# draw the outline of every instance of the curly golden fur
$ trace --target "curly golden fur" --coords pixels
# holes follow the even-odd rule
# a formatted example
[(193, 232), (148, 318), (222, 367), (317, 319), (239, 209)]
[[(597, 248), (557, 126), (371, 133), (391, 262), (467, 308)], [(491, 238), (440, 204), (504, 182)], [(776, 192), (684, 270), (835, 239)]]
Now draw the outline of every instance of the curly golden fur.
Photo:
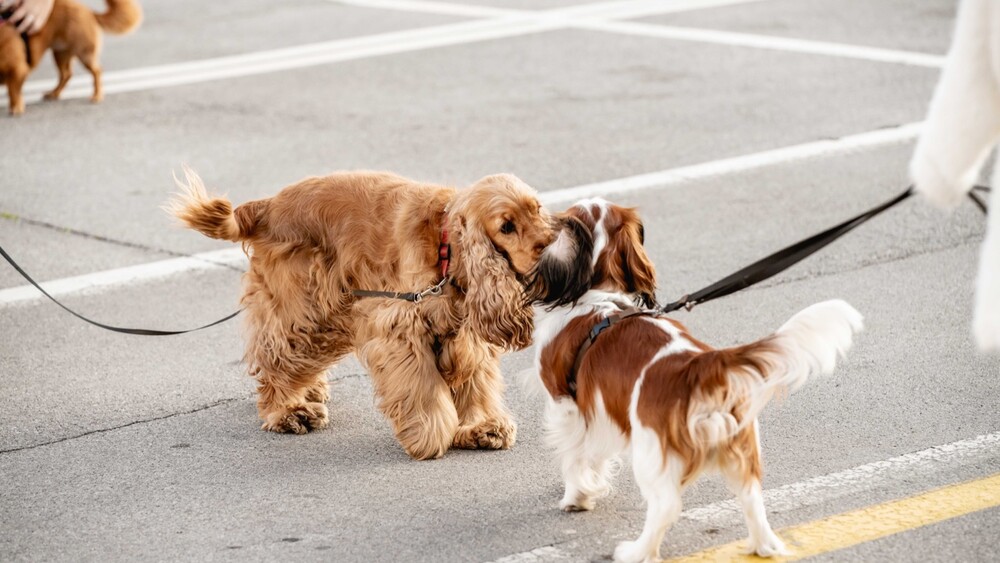
[[(167, 209), (189, 227), (208, 236), (242, 243), (251, 261), (242, 298), (248, 331), (245, 361), (258, 381), (258, 409), (265, 430), (302, 433), (328, 425), (326, 369), (352, 351), (370, 372), (381, 411), (389, 420), (402, 447), (416, 460), (441, 457), (449, 447), (506, 449), (515, 442), (516, 426), (503, 402), (503, 381), (499, 369), (500, 352), (530, 345), (533, 323), (522, 284), (553, 237), (553, 221), (539, 203), (533, 190), (512, 175), (491, 175), (462, 190), (416, 182), (389, 173), (353, 172), (304, 179), (268, 199), (248, 202), (234, 209), (228, 200), (208, 196), (200, 179), (188, 170), (186, 185)], [(417, 303), (385, 298), (356, 298), (350, 291), (357, 289), (407, 292), (424, 290), (441, 279), (438, 254), (444, 228), (449, 232), (452, 251), (450, 279), (442, 294)]]

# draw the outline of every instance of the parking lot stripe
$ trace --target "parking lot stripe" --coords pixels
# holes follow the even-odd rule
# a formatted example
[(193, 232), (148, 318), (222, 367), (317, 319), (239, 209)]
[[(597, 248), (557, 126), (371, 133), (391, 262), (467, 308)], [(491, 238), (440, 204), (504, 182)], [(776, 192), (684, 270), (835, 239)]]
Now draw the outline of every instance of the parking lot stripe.
[[(921, 123), (913, 123), (844, 137), (839, 139), (810, 142), (777, 149), (634, 176), (540, 193), (539, 198), (546, 206), (595, 196), (610, 197), (634, 191), (654, 188), (661, 189), (678, 184), (727, 174), (740, 173), (772, 165), (785, 164), (801, 160), (847, 153), (862, 149), (909, 141), (917, 136)], [(194, 255), (189, 258), (177, 258), (49, 281), (40, 283), (53, 295), (58, 296), (156, 279), (191, 271), (210, 269), (218, 267), (211, 262), (237, 263), (242, 264), (243, 254), (238, 248)], [(29, 285), (0, 290), (0, 308), (14, 304), (41, 299), (41, 294)]]
[(545, 192), (539, 195), (545, 205), (569, 202), (590, 197), (607, 197), (655, 187), (660, 188), (726, 174), (741, 173), (773, 165), (791, 163), (805, 159), (842, 154), (873, 147), (905, 142), (915, 139), (919, 133), (922, 123), (917, 122), (899, 126), (852, 135), (833, 140), (822, 140), (746, 155), (590, 184)]
[[(910, 483), (946, 472), (954, 472), (957, 468), (1000, 458), (1000, 431), (937, 446), (794, 483), (764, 491), (765, 508), (770, 512), (784, 512), (805, 507), (820, 505), (853, 494), (858, 494), (904, 482)], [(743, 519), (742, 512), (734, 499), (685, 510), (681, 518), (695, 521), (714, 528), (742, 527)], [(555, 545), (550, 546), (554, 551), (546, 551), (542, 548), (509, 556), (492, 562), (522, 561), (545, 562), (564, 560), (570, 556)], [(720, 556), (719, 560), (727, 560)]]
[[(491, 19), (484, 19), (352, 38), (187, 62), (175, 63), (118, 71), (106, 72), (102, 75), (104, 94), (123, 93), (236, 78), (310, 67), (332, 63), (519, 36), (567, 28), (578, 18), (616, 18), (668, 13), (761, 0), (679, 0), (675, 2), (664, 2), (660, 0), (633, 0), (601, 2), (535, 12), (521, 12)], [(23, 90), (25, 102), (32, 103), (39, 101), (43, 93), (55, 85), (54, 79), (26, 83)], [(64, 89), (61, 97), (65, 99), (90, 97), (92, 92), (90, 83), (79, 82)], [(0, 100), (0, 107), (6, 107), (9, 101), (5, 97)]]
[[(45, 290), (55, 297), (98, 290), (168, 277), (181, 273), (219, 269), (234, 265), (241, 266), (245, 265), (246, 259), (241, 249), (235, 248), (197, 254), (187, 257), (175, 258), (59, 279), (40, 283)], [(31, 284), (0, 290), (0, 308), (21, 303), (40, 300), (45, 297)]]
[[(944, 57), (930, 54), (802, 39), (663, 25), (629, 21), (609, 21), (641, 17), (649, 14), (647, 5), (643, 4), (637, 6), (630, 11), (620, 7), (613, 17), (605, 16), (603, 20), (591, 14), (590, 19), (567, 21), (568, 27), (596, 31), (704, 43), (799, 53), (932, 68), (943, 67)], [(518, 15), (541, 18), (553, 18), (550, 13), (537, 11), (504, 9), (432, 1), (412, 0), (329, 0), (334, 2), (379, 9), (387, 9), (411, 12), (478, 17), (492, 17)], [(677, 11), (721, 7), (738, 2), (720, 0), (692, 5), (675, 4), (671, 7)], [(666, 10), (658, 10), (658, 14), (670, 13)]]
[[(771, 561), (791, 561), (839, 550), (976, 512), (1000, 506), (1000, 474), (961, 484), (948, 486), (915, 496), (867, 507), (781, 530), (777, 533), (788, 545), (791, 555), (776, 558)], [(745, 540), (713, 548), (672, 560), (680, 562), (760, 560), (743, 555)]]
[(674, 40), (753, 48), (814, 55), (820, 55), (885, 63), (900, 64), (931, 68), (942, 68), (945, 58), (941, 56), (912, 52), (818, 41), (740, 33), (706, 29), (679, 27), (632, 22), (594, 21), (596, 22), (576, 22), (574, 27), (606, 32), (669, 39)]

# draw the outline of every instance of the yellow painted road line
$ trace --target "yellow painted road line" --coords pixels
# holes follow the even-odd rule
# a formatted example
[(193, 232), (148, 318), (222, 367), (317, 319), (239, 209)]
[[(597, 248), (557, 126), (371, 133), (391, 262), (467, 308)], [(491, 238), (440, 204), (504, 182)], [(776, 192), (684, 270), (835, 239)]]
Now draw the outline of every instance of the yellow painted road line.
[[(991, 477), (946, 487), (908, 498), (887, 502), (781, 530), (778, 534), (786, 543), (791, 555), (773, 558), (769, 561), (792, 561), (850, 547), (902, 532), (922, 527), (986, 509), (1000, 506), (1000, 473)], [(682, 562), (725, 561), (766, 561), (760, 558), (743, 555), (746, 545), (745, 540), (720, 546), (672, 560)]]

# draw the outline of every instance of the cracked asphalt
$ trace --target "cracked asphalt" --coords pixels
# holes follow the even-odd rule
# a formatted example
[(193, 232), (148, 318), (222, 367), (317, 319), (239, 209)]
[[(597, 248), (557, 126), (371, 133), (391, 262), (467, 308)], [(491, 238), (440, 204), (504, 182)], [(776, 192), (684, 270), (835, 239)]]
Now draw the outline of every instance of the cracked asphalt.
[[(23, 118), (0, 118), (0, 243), (36, 280), (52, 281), (233, 247), (176, 227), (160, 208), (174, 188), (171, 174), (189, 164), (215, 189), (240, 202), (266, 196), (301, 178), (341, 169), (386, 169), (415, 178), (462, 186), (493, 172), (511, 172), (545, 192), (901, 126), (922, 120), (940, 69), (829, 55), (565, 27), (536, 32), (454, 39), (454, 26), (492, 17), (475, 9), (565, 10), (597, 0), (469, 0), (445, 5), (358, 1), (145, 0), (145, 25), (132, 37), (107, 37), (103, 59), (108, 87), (125, 84), (95, 107), (83, 99), (30, 104)], [(559, 471), (541, 440), (541, 398), (528, 396), (516, 380), (530, 375), (533, 349), (504, 356), (507, 398), (519, 424), (518, 443), (509, 451), (453, 451), (435, 462), (408, 459), (375, 407), (371, 384), (353, 357), (331, 369), (330, 427), (301, 437), (261, 432), (250, 378), (244, 372), (239, 321), (178, 337), (129, 337), (88, 326), (41, 298), (5, 304), (2, 292), (27, 283), (12, 269), (0, 266), (0, 561), (323, 560), (328, 561), (600, 561), (640, 530), (645, 510), (626, 464), (611, 495), (589, 514), (562, 514)], [(843, 297), (866, 316), (866, 329), (840, 369), (766, 410), (762, 418), (765, 490), (1000, 431), (1000, 359), (976, 354), (969, 327), (983, 216), (969, 203), (948, 216), (916, 200), (902, 204), (766, 284), (677, 315), (698, 337), (719, 347), (762, 337), (811, 302)], [(651, 186), (609, 197), (641, 211), (664, 302), (707, 285), (754, 260), (882, 202), (905, 188), (912, 139)], [(950, 42), (954, 1), (763, 0), (666, 10), (664, 4), (625, 21), (944, 55)], [(62, 295), (65, 304), (106, 323), (167, 330), (198, 327), (237, 308), (241, 266), (218, 266)], [(994, 508), (818, 557), (830, 561), (995, 561), (999, 509)], [(863, 486), (769, 513), (776, 529), (1000, 472), (1000, 451), (996, 447), (938, 464), (903, 470)], [(210, 79), (139, 85), (133, 68), (193, 77), (187, 62), (348, 40), (335, 61), (304, 64), (307, 54), (285, 54), (287, 66)], [(667, 536), (663, 554), (674, 557), (740, 538), (746, 533), (739, 518), (708, 522), (683, 519)], [(365, 37), (417, 33), (451, 42), (378, 51)], [(719, 480), (709, 477), (685, 494), (686, 510), (729, 498)], [(29, 81), (54, 77), (48, 57)], [(70, 87), (90, 80), (79, 67)]]

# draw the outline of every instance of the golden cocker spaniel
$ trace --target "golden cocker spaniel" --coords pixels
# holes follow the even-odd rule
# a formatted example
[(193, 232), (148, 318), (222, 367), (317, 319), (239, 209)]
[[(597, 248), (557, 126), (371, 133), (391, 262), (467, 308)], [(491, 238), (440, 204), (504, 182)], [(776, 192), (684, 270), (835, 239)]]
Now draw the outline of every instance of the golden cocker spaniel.
[[(228, 200), (208, 195), (199, 177), (189, 170), (181, 192), (167, 208), (185, 224), (209, 237), (242, 243), (250, 259), (242, 300), (246, 311), (247, 343), (244, 360), (259, 383), (258, 411), (266, 430), (301, 434), (328, 425), (326, 369), (353, 351), (371, 374), (380, 409), (392, 424), (399, 443), (414, 459), (440, 458), (449, 447), (507, 449), (515, 442), (516, 426), (503, 401), (503, 380), (499, 370), (499, 353), (531, 344), (532, 312), (523, 288), (543, 249), (554, 239), (554, 221), (540, 204), (534, 191), (513, 175), (492, 175), (462, 190), (416, 182), (390, 173), (350, 172), (304, 179), (270, 198), (248, 202), (234, 209)], [(354, 290), (428, 293), (437, 285), (441, 291), (414, 302), (390, 297), (358, 297)]]

